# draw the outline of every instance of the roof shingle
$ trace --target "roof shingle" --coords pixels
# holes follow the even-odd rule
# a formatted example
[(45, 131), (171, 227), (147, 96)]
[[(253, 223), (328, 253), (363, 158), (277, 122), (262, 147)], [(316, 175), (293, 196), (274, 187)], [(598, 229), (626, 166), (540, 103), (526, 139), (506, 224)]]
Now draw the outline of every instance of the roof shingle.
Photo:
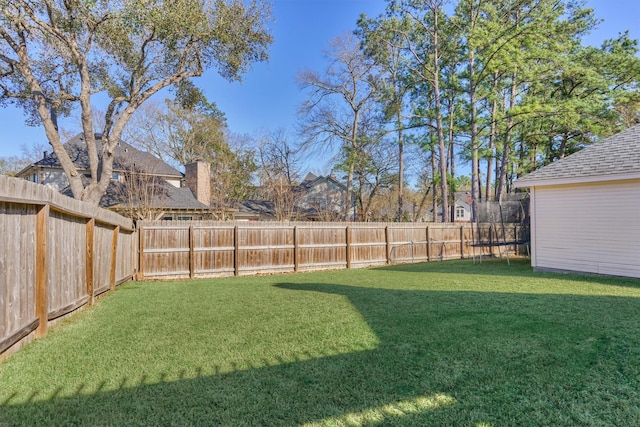
[(515, 183), (516, 187), (529, 187), (533, 182), (563, 180), (572, 180), (597, 181), (597, 177), (612, 179), (616, 175), (640, 174), (640, 125), (635, 125), (600, 142), (592, 144), (577, 152), (522, 177)]
[[(137, 149), (121, 140), (116, 145), (114, 160), (113, 169), (123, 171), (130, 170), (132, 166), (139, 168), (145, 172), (150, 174), (180, 178), (182, 173), (163, 161), (149, 153)], [(64, 144), (65, 149), (76, 167), (82, 169), (89, 169), (89, 162), (86, 145), (84, 141), (83, 134), (78, 134)], [(37, 166), (61, 167), (59, 160), (54, 154), (45, 157), (33, 164)], [(101, 156), (101, 139), (99, 135), (96, 135), (96, 140), (99, 156)]]

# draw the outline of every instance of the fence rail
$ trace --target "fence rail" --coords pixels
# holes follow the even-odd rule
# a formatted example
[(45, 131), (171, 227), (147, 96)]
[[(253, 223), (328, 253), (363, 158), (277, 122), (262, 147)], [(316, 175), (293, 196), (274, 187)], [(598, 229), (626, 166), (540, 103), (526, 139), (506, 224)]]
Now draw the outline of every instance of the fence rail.
[(81, 307), (92, 303), (96, 297), (132, 277), (134, 271), (136, 234), (132, 221), (114, 213), (63, 196), (45, 186), (18, 179), (0, 176), (0, 296), (0, 358), (5, 357), (28, 342), (47, 333), (48, 326)]
[[(268, 273), (308, 271), (324, 269), (356, 268), (399, 262), (416, 262), (464, 258), (494, 253), (492, 247), (474, 248), (471, 224), (401, 223), (303, 223), (261, 222), (257, 223), (200, 221), (173, 222), (169, 221), (147, 221), (138, 223), (139, 241), (138, 279), (211, 277)], [(490, 226), (486, 225), (475, 231), (485, 235), (491, 232)]]
[[(494, 247), (474, 247), (471, 224), (399, 223), (317, 223), (177, 221), (139, 222), (135, 228), (132, 221), (117, 214), (66, 197), (44, 186), (23, 180), (0, 176), (0, 274), (0, 360), (35, 338), (45, 335), (49, 326), (83, 306), (93, 304), (95, 298), (133, 277), (140, 279), (213, 277), (223, 276), (354, 268), (391, 263), (443, 260), (493, 253)], [(495, 240), (496, 227), (484, 226), (476, 230), (476, 239)], [(507, 227), (507, 233), (518, 235), (517, 227)]]

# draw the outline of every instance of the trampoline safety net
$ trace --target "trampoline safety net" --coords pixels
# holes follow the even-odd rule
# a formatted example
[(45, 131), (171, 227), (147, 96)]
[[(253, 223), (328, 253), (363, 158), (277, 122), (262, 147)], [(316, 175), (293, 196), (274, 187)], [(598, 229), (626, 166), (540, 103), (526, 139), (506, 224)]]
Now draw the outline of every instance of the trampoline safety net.
[[(473, 248), (494, 247), (506, 247), (530, 244), (530, 231), (529, 198), (527, 193), (510, 193), (505, 196), (501, 202), (493, 201), (474, 201), (472, 205), (472, 235), (473, 240), (472, 244)], [(482, 256), (482, 249), (480, 249), (480, 260)], [(508, 260), (508, 247), (507, 249), (507, 262)], [(474, 251), (474, 262), (475, 260), (475, 249)]]

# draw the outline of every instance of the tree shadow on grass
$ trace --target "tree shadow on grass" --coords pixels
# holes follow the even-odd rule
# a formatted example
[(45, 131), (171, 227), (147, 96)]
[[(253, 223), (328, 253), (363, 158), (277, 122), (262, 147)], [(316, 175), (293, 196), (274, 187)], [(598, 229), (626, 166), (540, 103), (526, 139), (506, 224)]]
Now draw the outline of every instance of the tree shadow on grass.
[(475, 265), (471, 259), (453, 260), (442, 262), (428, 262), (408, 264), (400, 264), (371, 268), (375, 270), (422, 273), (465, 274), (476, 276), (521, 277), (535, 278), (542, 280), (551, 279), (556, 280), (577, 281), (640, 288), (640, 280), (628, 277), (608, 276), (575, 272), (553, 272), (533, 271), (530, 259), (519, 257), (510, 259), (510, 264), (503, 258), (495, 258), (485, 259), (480, 263), (477, 259)]
[(74, 395), (61, 398), (57, 391), (41, 399), (36, 388), (27, 400), (12, 396), (0, 402), (0, 425), (169, 425), (288, 426), (308, 424), (361, 426), (470, 425), (640, 425), (640, 349), (638, 316), (629, 313), (640, 313), (640, 299), (629, 298), (465, 292), (404, 291), (329, 284), (304, 284), (282, 283), (275, 286), (284, 291), (329, 293), (344, 296), (356, 308), (380, 340), (375, 349), (353, 349), (351, 353), (332, 355), (301, 353), (297, 361), (285, 361), (267, 357), (261, 366), (225, 373), (150, 384), (146, 378), (124, 379), (118, 389), (85, 394), (81, 384)]

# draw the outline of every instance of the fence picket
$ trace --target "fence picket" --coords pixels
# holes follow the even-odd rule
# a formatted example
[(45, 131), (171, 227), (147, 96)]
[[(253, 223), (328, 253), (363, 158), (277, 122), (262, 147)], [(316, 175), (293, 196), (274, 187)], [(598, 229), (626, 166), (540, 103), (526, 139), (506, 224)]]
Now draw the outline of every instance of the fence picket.
[[(471, 226), (467, 224), (363, 223), (347, 222), (343, 223), (239, 222), (189, 221), (177, 224), (158, 221), (146, 221), (138, 223), (141, 239), (139, 243), (141, 264), (139, 270), (141, 278), (208, 277), (284, 272), (310, 271), (320, 269), (359, 268), (368, 266), (402, 262), (415, 262), (470, 257), (473, 249), (470, 244)], [(187, 267), (174, 266), (168, 269), (167, 257), (179, 254), (190, 255), (191, 261)], [(185, 241), (177, 236), (188, 230), (193, 234), (188, 247), (174, 242)]]
[(64, 196), (42, 185), (15, 178), (0, 176), (0, 227), (5, 245), (0, 245), (0, 268), (7, 274), (0, 274), (0, 331), (0, 361), (32, 340), (46, 334), (50, 325), (88, 303), (98, 294), (109, 290), (132, 277), (135, 268), (133, 244), (136, 235), (132, 221), (112, 212)]
[(471, 233), (470, 224), (359, 223), (224, 222), (202, 221), (141, 221), (135, 227), (129, 219), (61, 195), (41, 185), (17, 179), (0, 176), (0, 225), (6, 245), (0, 245), (0, 267), (5, 273), (0, 278), (0, 316), (0, 359), (38, 336), (46, 334), (49, 325), (88, 303), (101, 293), (106, 292), (134, 276), (139, 279), (151, 278), (207, 277), (363, 267), (401, 262), (427, 261), (469, 256), (474, 248), (469, 245)]

